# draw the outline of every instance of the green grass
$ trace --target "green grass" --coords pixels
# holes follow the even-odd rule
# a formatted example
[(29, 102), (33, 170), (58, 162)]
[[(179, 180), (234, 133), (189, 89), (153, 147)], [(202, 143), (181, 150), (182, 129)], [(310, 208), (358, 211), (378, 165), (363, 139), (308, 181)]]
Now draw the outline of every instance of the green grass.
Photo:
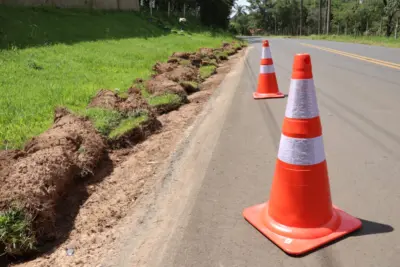
[(165, 61), (174, 51), (194, 51), (201, 47), (219, 47), (223, 41), (231, 41), (232, 37), (226, 34), (207, 31), (196, 25), (186, 27), (184, 35), (171, 33), (171, 29), (176, 26), (173, 21), (178, 22), (177, 18), (166, 20), (155, 20), (149, 21), (145, 15), (131, 12), (107, 12), (44, 8), (15, 8), (0, 6), (0, 69), (0, 111), (0, 149), (11, 148), (21, 148), (28, 139), (43, 132), (52, 125), (54, 107), (62, 105), (74, 110), (83, 110), (93, 95), (101, 88), (127, 90), (135, 78), (148, 78), (152, 74), (151, 67), (158, 61)]
[(116, 128), (112, 130), (108, 136), (111, 139), (117, 139), (129, 131), (136, 128), (137, 127), (142, 123), (147, 121), (148, 120), (148, 116), (147, 114), (143, 114), (137, 117), (130, 117), (123, 120), (120, 123)]
[(181, 80), (180, 85), (185, 88), (188, 87), (190, 87), (196, 90), (197, 89), (199, 89), (199, 84), (197, 82), (189, 81), (182, 81)]
[(192, 63), (191, 62), (190, 60), (186, 60), (184, 59), (180, 61), (180, 64), (184, 66), (188, 66)]
[(400, 48), (400, 38), (396, 39), (393, 38), (395, 37), (386, 38), (388, 37), (374, 36), (359, 36), (339, 35), (309, 35), (311, 36), (306, 36), (290, 37), (293, 38), (299, 38), (317, 40), (327, 40), (331, 41), (344, 42), (364, 44), (379, 46), (398, 48)]
[(34, 245), (36, 241), (33, 233), (31, 229), (31, 220), (22, 209), (16, 207), (12, 207), (7, 210), (0, 213), (0, 243), (5, 247), (4, 252), (10, 255), (20, 255), (27, 251), (31, 251), (36, 248)]
[(209, 66), (204, 66), (200, 67), (199, 71), (200, 75), (200, 76), (202, 79), (206, 79), (215, 73), (216, 69), (217, 68), (213, 65), (207, 65)]
[(92, 122), (94, 126), (102, 135), (107, 136), (112, 130), (118, 126), (123, 118), (123, 114), (122, 114), (117, 111), (98, 108), (88, 108), (77, 113), (80, 115), (85, 116), (89, 118)]
[(227, 60), (228, 58), (228, 52), (226, 51), (217, 51), (216, 53), (215, 51), (215, 56), (221, 60)]
[(175, 94), (169, 93), (167, 93), (159, 96), (151, 97), (148, 99), (148, 103), (152, 106), (156, 106), (168, 104), (180, 104), (182, 101), (181, 97)]

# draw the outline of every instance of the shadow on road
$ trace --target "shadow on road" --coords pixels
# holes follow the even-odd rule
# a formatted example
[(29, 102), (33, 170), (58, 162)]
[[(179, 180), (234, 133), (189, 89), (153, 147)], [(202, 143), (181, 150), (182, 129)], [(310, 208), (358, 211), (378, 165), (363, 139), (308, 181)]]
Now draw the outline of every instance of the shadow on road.
[(388, 233), (394, 231), (393, 227), (389, 225), (375, 222), (359, 218), (358, 218), (362, 223), (362, 228), (350, 234), (344, 236), (313, 250), (302, 255), (290, 255), (285, 252), (286, 255), (296, 258), (302, 258), (307, 256), (317, 251), (322, 250), (327, 247), (329, 247), (347, 238), (351, 238), (353, 236), (361, 236)]
[(355, 236), (361, 236), (375, 234), (379, 234), (391, 232), (395, 229), (389, 225), (366, 220), (362, 219), (360, 219), (362, 223), (362, 228), (353, 234)]

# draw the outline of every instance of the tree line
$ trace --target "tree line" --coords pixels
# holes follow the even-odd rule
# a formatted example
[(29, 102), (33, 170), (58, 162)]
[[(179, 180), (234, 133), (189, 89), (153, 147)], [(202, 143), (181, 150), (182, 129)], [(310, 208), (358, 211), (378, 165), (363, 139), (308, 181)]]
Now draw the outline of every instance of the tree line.
[(235, 3), (233, 9), (234, 15), (231, 20), (229, 27), (234, 33), (246, 35), (256, 31), (260, 31), (267, 34), (286, 35), (334, 34), (359, 35), (380, 35), (393, 36), (397, 32), (400, 16), (400, 0), (248, 0), (249, 6), (240, 6)]
[(203, 24), (210, 27), (221, 28), (227, 29), (229, 25), (229, 18), (234, 4), (234, 0), (140, 0), (141, 8), (147, 9), (151, 7), (158, 10), (175, 14), (186, 15), (198, 16)]

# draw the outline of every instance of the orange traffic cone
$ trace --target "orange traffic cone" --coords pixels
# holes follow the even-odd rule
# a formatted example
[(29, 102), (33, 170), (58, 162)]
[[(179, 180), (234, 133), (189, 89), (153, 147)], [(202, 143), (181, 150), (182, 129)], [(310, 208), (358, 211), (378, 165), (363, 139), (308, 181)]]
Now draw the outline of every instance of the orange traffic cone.
[(266, 39), (263, 43), (262, 51), (262, 55), (260, 67), (260, 73), (259, 75), (257, 91), (253, 93), (254, 100), (255, 99), (278, 98), (284, 97), (284, 94), (279, 91), (273, 63), (269, 46), (269, 43)]
[(300, 54), (295, 56), (289, 95), (283, 126), (275, 172), (268, 202), (245, 209), (243, 213), (244, 218), (279, 247), (289, 254), (303, 254), (356, 230), (361, 227), (361, 221), (355, 218), (336, 207), (332, 206), (329, 181), (322, 136), (322, 131), (317, 103), (310, 58), (309, 54)]

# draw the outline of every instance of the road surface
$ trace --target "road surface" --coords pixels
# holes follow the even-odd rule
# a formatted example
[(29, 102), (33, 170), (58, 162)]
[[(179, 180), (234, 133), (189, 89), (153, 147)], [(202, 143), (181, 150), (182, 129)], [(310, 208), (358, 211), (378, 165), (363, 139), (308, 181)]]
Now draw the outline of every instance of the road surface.
[[(170, 210), (171, 224), (161, 232), (168, 232), (168, 238), (162, 240), (162, 248), (155, 243), (150, 257), (157, 260), (142, 266), (185, 267), (333, 267), (391, 267), (400, 266), (400, 49), (396, 49), (320, 41), (285, 39), (269, 39), (280, 91), (288, 93), (293, 58), (296, 53), (310, 53), (320, 113), (333, 202), (339, 207), (362, 220), (363, 228), (354, 234), (303, 257), (291, 257), (284, 253), (243, 219), (242, 212), (244, 208), (263, 202), (268, 199), (287, 99), (253, 101), (252, 93), (256, 88), (261, 51), (261, 38), (250, 38), (250, 47), (243, 67), (232, 90), (232, 97), (226, 105), (226, 114), (220, 117), (220, 121), (207, 131), (216, 138), (215, 146), (196, 154), (198, 164), (192, 164), (191, 178), (196, 188), (187, 194), (176, 192), (176, 196), (180, 201), (183, 211), (175, 214), (174, 208)], [(207, 153), (209, 161), (201, 161), (201, 153)]]

